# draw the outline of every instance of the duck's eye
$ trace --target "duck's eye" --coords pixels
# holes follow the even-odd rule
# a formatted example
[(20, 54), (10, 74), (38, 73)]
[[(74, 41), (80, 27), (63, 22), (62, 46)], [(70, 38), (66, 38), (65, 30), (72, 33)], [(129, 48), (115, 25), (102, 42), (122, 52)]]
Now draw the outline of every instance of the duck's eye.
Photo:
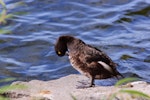
[(61, 52), (60, 51), (57, 52), (60, 56)]

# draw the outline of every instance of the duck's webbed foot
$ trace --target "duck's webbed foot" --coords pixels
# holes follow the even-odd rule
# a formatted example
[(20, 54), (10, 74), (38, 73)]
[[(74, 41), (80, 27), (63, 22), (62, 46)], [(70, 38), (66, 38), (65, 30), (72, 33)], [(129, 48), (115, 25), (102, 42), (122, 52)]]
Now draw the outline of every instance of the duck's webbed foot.
[(75, 87), (77, 87), (77, 89), (80, 89), (83, 88), (81, 89), (85, 88), (89, 88), (89, 85), (88, 80), (81, 80), (83, 81), (78, 81), (79, 84)]
[(95, 84), (90, 84), (89, 88), (90, 87), (95, 87)]

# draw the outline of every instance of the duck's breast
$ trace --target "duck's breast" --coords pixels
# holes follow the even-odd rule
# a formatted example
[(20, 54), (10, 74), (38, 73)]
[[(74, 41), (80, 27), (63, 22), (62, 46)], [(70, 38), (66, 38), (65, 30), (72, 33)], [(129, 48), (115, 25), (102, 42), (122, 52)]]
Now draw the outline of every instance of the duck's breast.
[(88, 77), (89, 77), (89, 74), (87, 70), (89, 69), (87, 67), (86, 69), (86, 64), (84, 64), (81, 60), (80, 62), (79, 55), (73, 54), (69, 54), (69, 59), (71, 64), (74, 69), (75, 69), (80, 73)]

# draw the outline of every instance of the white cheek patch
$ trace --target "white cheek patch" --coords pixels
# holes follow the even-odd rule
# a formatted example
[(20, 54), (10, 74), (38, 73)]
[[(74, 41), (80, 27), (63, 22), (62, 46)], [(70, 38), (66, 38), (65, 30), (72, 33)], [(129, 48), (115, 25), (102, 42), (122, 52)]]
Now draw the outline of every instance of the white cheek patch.
[(97, 62), (102, 65), (105, 69), (112, 73), (113, 73), (113, 71), (111, 67), (107, 64), (105, 62), (99, 61)]

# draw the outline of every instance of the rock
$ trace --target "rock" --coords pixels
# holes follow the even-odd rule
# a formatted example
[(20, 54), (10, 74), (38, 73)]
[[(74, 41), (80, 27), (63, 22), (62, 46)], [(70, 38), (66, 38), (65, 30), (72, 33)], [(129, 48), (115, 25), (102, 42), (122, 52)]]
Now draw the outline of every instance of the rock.
[[(85, 76), (79, 75), (68, 75), (70, 76), (63, 77), (59, 79), (48, 81), (33, 80), (29, 82), (20, 82), (20, 81), (12, 83), (11, 85), (16, 85), (21, 84), (27, 86), (28, 88), (20, 90), (20, 89), (8, 91), (7, 96), (11, 98), (11, 100), (106, 100), (110, 99), (111, 96), (118, 91), (123, 88), (111, 86), (102, 86), (96, 85), (95, 87), (87, 88), (88, 84), (88, 80)], [(129, 83), (133, 85), (133, 87), (130, 87), (124, 89), (129, 89), (136, 90), (149, 94), (150, 94), (150, 86), (148, 83), (142, 81), (136, 82)], [(117, 98), (123, 97), (127, 98), (128, 96), (129, 100), (130, 100), (130, 97), (133, 100), (146, 100), (144, 99), (133, 99), (132, 96), (125, 94), (127, 95), (122, 96), (122, 94), (118, 95), (117, 96), (117, 97), (112, 100), (122, 100)]]

